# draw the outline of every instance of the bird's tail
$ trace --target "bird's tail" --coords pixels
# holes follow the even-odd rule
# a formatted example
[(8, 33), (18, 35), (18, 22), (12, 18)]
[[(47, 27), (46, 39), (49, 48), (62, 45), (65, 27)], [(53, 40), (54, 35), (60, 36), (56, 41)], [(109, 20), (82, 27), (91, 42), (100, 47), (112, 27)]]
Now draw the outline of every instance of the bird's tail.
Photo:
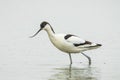
[(96, 49), (102, 46), (101, 44), (93, 43), (89, 44), (87, 44), (83, 46), (79, 46), (79, 48), (82, 50), (80, 51), (85, 51), (89, 50)]
[(101, 47), (103, 45), (101, 44), (93, 43), (90, 45), (84, 47), (90, 49), (95, 49)]

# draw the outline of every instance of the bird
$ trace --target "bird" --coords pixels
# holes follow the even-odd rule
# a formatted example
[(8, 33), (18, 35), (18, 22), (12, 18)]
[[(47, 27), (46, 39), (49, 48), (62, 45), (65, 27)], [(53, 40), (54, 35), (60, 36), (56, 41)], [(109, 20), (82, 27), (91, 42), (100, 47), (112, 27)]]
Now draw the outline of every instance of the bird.
[(61, 51), (67, 53), (69, 55), (70, 63), (71, 64), (73, 63), (72, 60), (71, 54), (80, 53), (88, 59), (88, 64), (91, 65), (91, 58), (87, 55), (84, 53), (82, 52), (89, 50), (96, 49), (102, 46), (102, 44), (94, 43), (90, 41), (82, 39), (78, 36), (71, 34), (59, 34), (55, 33), (55, 32), (52, 27), (47, 21), (43, 21), (42, 23), (41, 21), (40, 28), (34, 35), (30, 36), (30, 38), (32, 38), (36, 36), (40, 31), (45, 30), (47, 33), (50, 40), (53, 45)]

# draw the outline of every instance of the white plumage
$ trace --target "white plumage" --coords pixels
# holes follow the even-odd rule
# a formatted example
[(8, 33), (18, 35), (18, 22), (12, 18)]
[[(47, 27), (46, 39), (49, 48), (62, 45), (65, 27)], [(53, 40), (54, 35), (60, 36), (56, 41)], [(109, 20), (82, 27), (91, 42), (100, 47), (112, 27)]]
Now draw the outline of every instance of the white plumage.
[(41, 27), (39, 31), (35, 34), (32, 36), (30, 37), (33, 37), (38, 34), (41, 30), (45, 30), (47, 32), (51, 42), (52, 42), (54, 46), (60, 50), (69, 54), (70, 60), (71, 65), (72, 63), (71, 53), (81, 53), (86, 57), (87, 57), (89, 61), (89, 66), (91, 64), (91, 60), (89, 56), (88, 56), (81, 52), (88, 50), (95, 49), (101, 46), (101, 44), (92, 43), (92, 42), (82, 39), (79, 37), (75, 35), (69, 34), (55, 34), (54, 30), (53, 29), (49, 23), (44, 21), (44, 22), (41, 23), (40, 26)]
[(85, 43), (85, 40), (82, 39), (76, 36), (72, 36), (65, 41), (67, 41), (74, 44), (80, 44)]

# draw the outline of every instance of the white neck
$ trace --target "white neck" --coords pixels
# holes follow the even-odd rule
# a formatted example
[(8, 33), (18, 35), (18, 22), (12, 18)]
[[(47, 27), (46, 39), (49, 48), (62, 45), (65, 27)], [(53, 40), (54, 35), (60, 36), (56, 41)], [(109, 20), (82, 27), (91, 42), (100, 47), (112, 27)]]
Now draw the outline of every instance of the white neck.
[(50, 25), (46, 25), (45, 30), (48, 34), (49, 38), (54, 37), (55, 33), (51, 26)]

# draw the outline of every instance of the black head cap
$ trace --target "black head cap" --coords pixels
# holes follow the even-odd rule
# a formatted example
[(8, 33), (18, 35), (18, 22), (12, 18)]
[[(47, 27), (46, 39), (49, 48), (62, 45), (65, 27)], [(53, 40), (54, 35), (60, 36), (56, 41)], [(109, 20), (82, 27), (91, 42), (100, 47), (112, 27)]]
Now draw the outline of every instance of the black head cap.
[(43, 28), (48, 24), (50, 24), (48, 22), (44, 21), (40, 24), (41, 30)]

